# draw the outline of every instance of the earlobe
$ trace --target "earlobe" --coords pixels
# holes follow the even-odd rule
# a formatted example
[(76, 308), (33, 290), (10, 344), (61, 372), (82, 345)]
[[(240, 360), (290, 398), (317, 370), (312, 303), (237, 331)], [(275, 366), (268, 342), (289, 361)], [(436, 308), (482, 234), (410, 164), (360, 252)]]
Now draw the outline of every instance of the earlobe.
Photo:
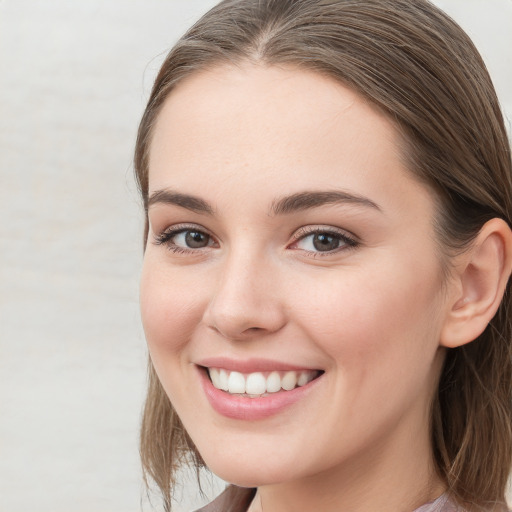
[(460, 255), (460, 261), (457, 267), (454, 286), (455, 291), (441, 332), (440, 345), (451, 348), (463, 345), (472, 341), (482, 333), (496, 313), (501, 302), (512, 268), (512, 231), (504, 220), (496, 218), (487, 222), (482, 228), (469, 249)]

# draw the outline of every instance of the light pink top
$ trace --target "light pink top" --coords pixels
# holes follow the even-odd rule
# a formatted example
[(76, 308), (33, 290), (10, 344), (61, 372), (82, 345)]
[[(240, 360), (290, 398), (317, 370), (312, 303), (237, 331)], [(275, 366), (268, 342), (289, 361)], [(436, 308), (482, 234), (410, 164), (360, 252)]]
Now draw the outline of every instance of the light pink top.
[(414, 512), (463, 512), (463, 510), (449, 499), (447, 494), (444, 494), (432, 502), (426, 504), (416, 509)]
[[(255, 494), (256, 489), (241, 488), (234, 486), (228, 486), (224, 492), (212, 502), (204, 507), (195, 512), (246, 512)], [(437, 499), (418, 508), (414, 512), (465, 512), (462, 508), (453, 503), (449, 498), (447, 494), (444, 494)]]

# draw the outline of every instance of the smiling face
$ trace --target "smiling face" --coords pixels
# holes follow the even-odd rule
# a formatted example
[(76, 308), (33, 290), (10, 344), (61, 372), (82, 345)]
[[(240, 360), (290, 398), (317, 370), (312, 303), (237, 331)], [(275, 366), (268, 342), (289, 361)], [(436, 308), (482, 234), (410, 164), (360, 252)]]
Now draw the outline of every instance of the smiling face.
[(448, 306), (433, 227), (434, 205), (430, 192), (410, 175), (401, 157), (398, 133), (391, 122), (350, 90), (329, 79), (307, 71), (248, 65), (238, 68), (222, 67), (196, 74), (181, 82), (166, 101), (155, 127), (149, 165), (149, 235), (142, 272), (141, 301), (143, 322), (153, 364), (164, 388), (188, 432), (208, 466), (227, 481), (249, 486), (288, 482), (328, 475), (380, 472), (389, 476), (430, 462), (429, 407), (443, 357), (437, 343)]

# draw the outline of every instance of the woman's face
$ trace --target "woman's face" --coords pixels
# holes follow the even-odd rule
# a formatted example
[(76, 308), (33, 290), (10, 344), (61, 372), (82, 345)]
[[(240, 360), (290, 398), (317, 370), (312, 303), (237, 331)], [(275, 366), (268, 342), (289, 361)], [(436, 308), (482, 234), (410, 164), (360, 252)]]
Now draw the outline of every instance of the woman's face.
[(401, 157), (399, 137), (392, 123), (348, 88), (310, 71), (248, 65), (240, 67), (222, 67), (190, 76), (172, 92), (158, 118), (151, 146), (149, 172), (149, 233), (142, 274), (141, 299), (143, 323), (154, 367), (180, 418), (208, 466), (227, 481), (250, 486), (295, 480), (329, 472), (352, 471), (376, 460), (399, 464), (401, 458), (429, 457), (428, 408), (443, 359), (438, 340), (448, 307), (433, 227), (434, 204), (428, 189), (410, 176)]

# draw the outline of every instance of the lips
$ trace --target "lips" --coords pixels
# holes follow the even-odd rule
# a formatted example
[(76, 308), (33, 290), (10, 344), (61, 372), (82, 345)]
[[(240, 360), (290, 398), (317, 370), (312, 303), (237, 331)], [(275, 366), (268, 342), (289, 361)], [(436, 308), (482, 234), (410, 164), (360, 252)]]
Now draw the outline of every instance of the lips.
[(277, 414), (303, 399), (313, 392), (325, 371), (305, 368), (263, 360), (255, 360), (242, 362), (218, 358), (196, 364), (199, 374), (202, 387), (208, 400), (215, 411), (223, 416), (233, 419), (242, 420), (261, 420)]

